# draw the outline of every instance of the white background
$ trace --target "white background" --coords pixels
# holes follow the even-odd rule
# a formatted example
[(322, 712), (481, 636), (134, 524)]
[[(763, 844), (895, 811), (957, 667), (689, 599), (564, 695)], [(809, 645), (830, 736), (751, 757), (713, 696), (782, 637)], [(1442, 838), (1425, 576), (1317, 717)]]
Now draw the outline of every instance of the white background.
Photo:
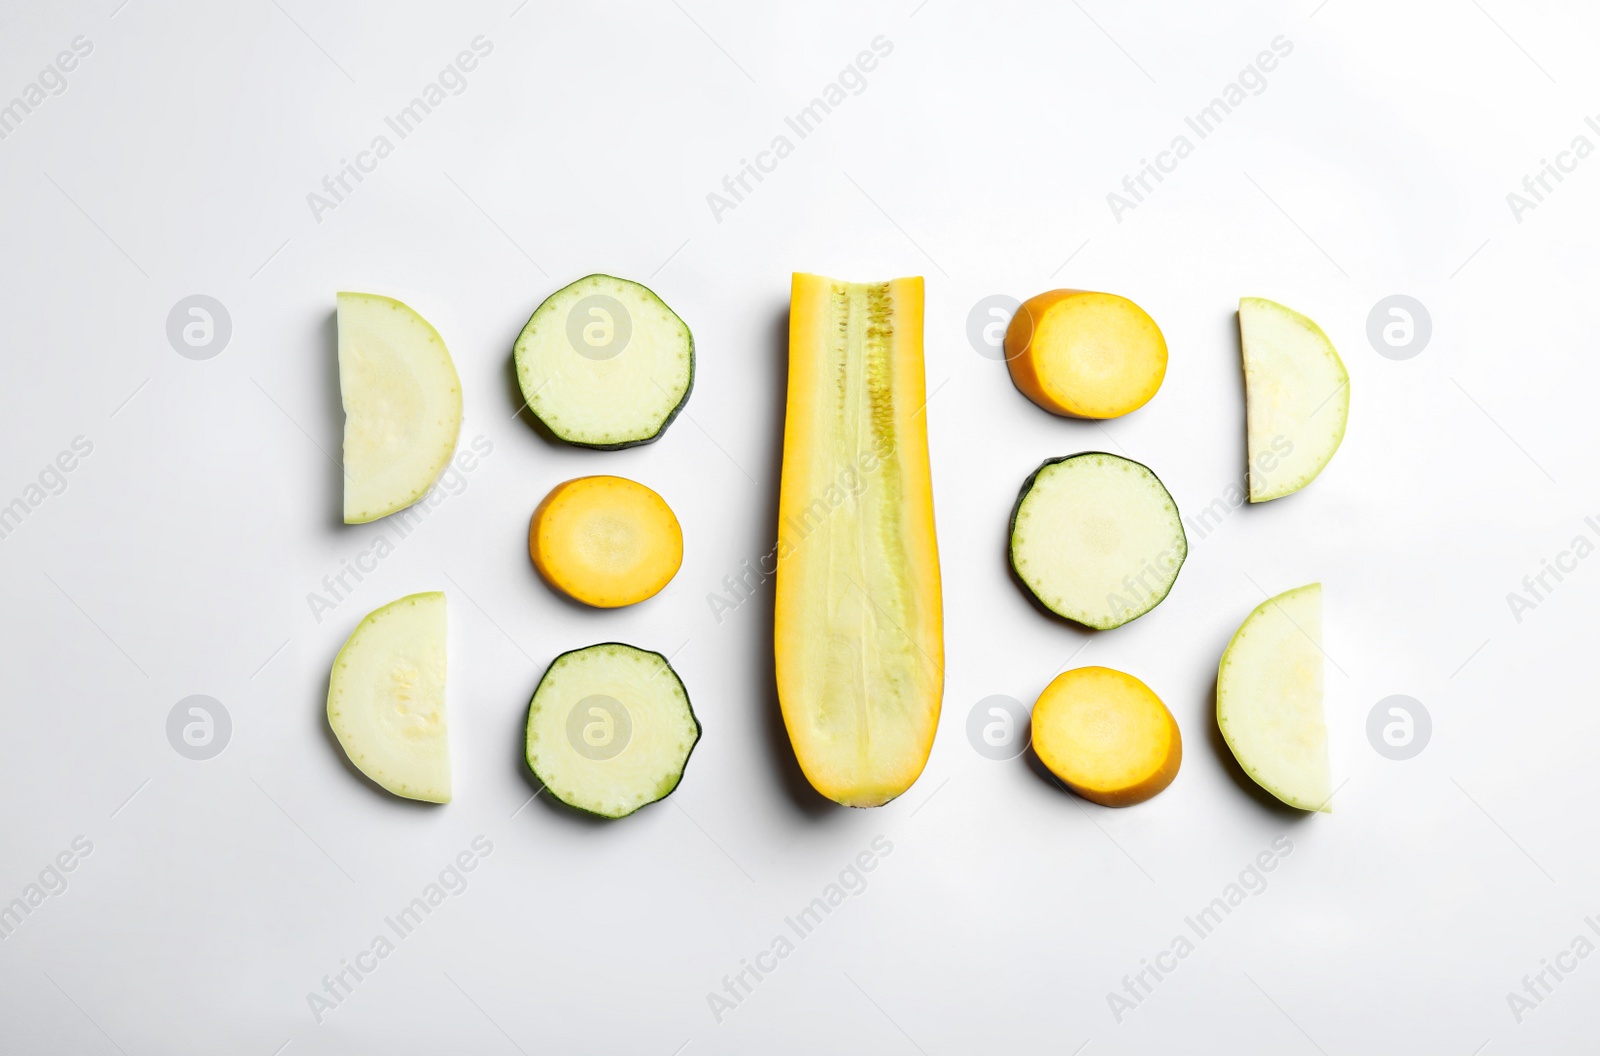
[[(0, 741), (0, 901), (10, 901), (79, 834), (94, 850), (0, 947), (4, 1049), (20, 1053), (1136, 1053), (1581, 1052), (1593, 1046), (1600, 957), (1587, 958), (1519, 1023), (1505, 998), (1598, 914), (1593, 676), (1598, 561), (1587, 561), (1517, 622), (1505, 597), (1600, 515), (1594, 484), (1597, 160), (1587, 160), (1519, 223), (1505, 196), (1580, 133), (1600, 105), (1600, 14), (1575, 3), (975, 3), (905, 3), (349, 4), (143, 0), (29, 4), (6, 0), (0, 25), (0, 103), (82, 34), (94, 50), (0, 147), (0, 276), (6, 326), (0, 373), (0, 504), (14, 499), (78, 435), (94, 450), (0, 547), (5, 735)], [(904, 797), (876, 811), (828, 807), (803, 785), (778, 721), (770, 668), (770, 587), (717, 624), (706, 595), (773, 544), (788, 291), (793, 269), (863, 280), (925, 274), (930, 440), (947, 613), (945, 710), (927, 771)], [(1233, 513), (1192, 547), (1172, 595), (1136, 624), (1094, 636), (1039, 614), (1005, 572), (1005, 525), (1019, 483), (1042, 458), (1103, 447), (1150, 464), (1191, 516), (1243, 476), (1242, 396), (1233, 308), (1242, 294), (1276, 298), (1322, 323), (1353, 377), (1350, 430), (1331, 467), (1304, 493)], [(338, 289), (379, 291), (410, 302), (446, 336), (466, 391), (462, 442), (486, 436), (494, 453), (334, 611), (314, 620), (306, 596), (391, 527), (338, 523), (339, 410), (330, 319)], [(646, 280), (694, 329), (699, 371), (687, 411), (656, 445), (604, 454), (550, 444), (514, 415), (511, 341), (544, 295), (593, 270)], [(671, 653), (706, 730), (677, 793), (619, 823), (588, 822), (539, 799), (520, 759), (525, 703), (558, 652), (612, 638)], [(1262, 592), (1325, 583), (1328, 713), (1338, 794), (1331, 817), (1278, 810), (1240, 784), (1212, 729), (1212, 679), (1223, 644)], [(449, 594), (453, 804), (423, 807), (382, 794), (347, 769), (323, 719), (329, 661), (363, 612), (426, 588)], [(967, 713), (993, 693), (1029, 702), (1068, 660), (1128, 669), (1159, 692), (1183, 727), (1185, 764), (1171, 788), (1143, 806), (1109, 811), (1065, 795), (1022, 760), (985, 760), (967, 742)], [(1071, 285), (1121, 292), (1151, 311), (1172, 350), (1165, 386), (1144, 409), (1103, 426), (1045, 415), (966, 340), (975, 301)], [(526, 559), (526, 518), (552, 484), (590, 471), (630, 475), (662, 493), (686, 529), (683, 570), (656, 599), (624, 611), (585, 611), (552, 595)], [(306, 999), (480, 833), (494, 846), (471, 879), (318, 1025)], [(318, 223), (305, 199), (480, 33), (494, 51), (392, 156)], [(1294, 52), (1145, 202), (1116, 222), (1105, 198), (1281, 34)], [(881, 833), (894, 845), (869, 880), (719, 1024), (705, 999)], [(716, 219), (705, 198), (881, 33), (894, 51), (743, 203)], [(1295, 848), (1255, 894), (1119, 1024), (1106, 1000), (1279, 835)], [(1419, 757), (1394, 763), (1367, 743), (1368, 710), (1397, 692), (1424, 702), (1435, 732)], [(196, 292), (225, 303), (234, 335), (216, 359), (182, 359), (164, 334), (169, 309)], [(1415, 359), (1383, 359), (1366, 340), (1368, 311), (1395, 292), (1426, 304), (1434, 335)], [(166, 715), (191, 693), (221, 700), (234, 728), (222, 755), (196, 763), (168, 744)]]

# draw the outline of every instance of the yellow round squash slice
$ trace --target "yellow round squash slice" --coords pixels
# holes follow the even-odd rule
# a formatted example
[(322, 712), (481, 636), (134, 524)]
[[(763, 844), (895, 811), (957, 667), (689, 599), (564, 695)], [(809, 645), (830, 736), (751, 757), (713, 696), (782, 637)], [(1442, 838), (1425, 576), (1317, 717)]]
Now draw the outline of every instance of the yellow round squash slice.
[(530, 526), (529, 547), (534, 564), (548, 584), (577, 600), (596, 607), (613, 608), (637, 603), (655, 595), (671, 580), (681, 566), (683, 547), (681, 527), (671, 509), (656, 492), (637, 482), (617, 476), (600, 475), (576, 478), (556, 486), (537, 507)]
[(1167, 363), (1167, 345), (1155, 321), (1132, 300), (1113, 294), (1076, 290), (1057, 290), (1037, 295), (1023, 303), (1013, 317), (1005, 334), (1004, 348), (1010, 373), (1016, 386), (1036, 404), (1058, 415), (1095, 419), (1115, 418), (1140, 408), (1153, 397), (1163, 381)]
[(1032, 745), (1044, 765), (1078, 795), (1106, 806), (1125, 806), (1145, 801), (1167, 788), (1178, 772), (1182, 755), (1179, 727), (1161, 700), (1141, 681), (1126, 673), (1103, 667), (1084, 667), (1062, 673), (1050, 683), (1036, 702), (1032, 717)]

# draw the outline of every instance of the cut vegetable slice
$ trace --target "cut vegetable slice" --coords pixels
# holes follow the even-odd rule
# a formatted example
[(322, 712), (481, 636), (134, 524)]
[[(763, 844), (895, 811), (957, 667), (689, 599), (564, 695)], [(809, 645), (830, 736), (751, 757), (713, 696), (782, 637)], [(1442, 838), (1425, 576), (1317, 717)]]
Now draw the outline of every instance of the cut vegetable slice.
[(338, 352), (342, 401), (346, 416), (344, 434), (344, 521), (363, 524), (412, 505), (425, 495), (454, 452), (461, 422), (462, 398), (458, 376), (442, 338), (428, 322), (402, 302), (380, 295), (342, 292), (337, 295)]
[(1341, 443), (1347, 423), (1349, 403), (1349, 376), (1332, 343), (1314, 321), (1270, 300), (1247, 297), (1240, 300), (1239, 321), (1246, 387), (1249, 501), (1262, 502), (1293, 493), (1309, 484), (1329, 462)]
[(1176, 504), (1155, 474), (1139, 463), (1109, 453), (1089, 452), (1047, 460), (1024, 482), (1011, 518), (1010, 562), (1019, 579), (1047, 610), (1092, 628), (1110, 630), (1150, 611), (1167, 596), (1187, 555), (1187, 543)]
[(1240, 626), (1223, 654), (1218, 675), (1217, 716), (1221, 733), (1244, 771), (1259, 785), (1285, 803), (1305, 810), (1331, 812), (1332, 787), (1323, 706), (1323, 653), (1321, 647), (1321, 584), (1313, 583), (1273, 597), (1255, 609)]
[(570, 806), (608, 818), (621, 818), (671, 793), (678, 785), (701, 730), (682, 682), (663, 655), (618, 643), (605, 643), (561, 654), (547, 669), (531, 700), (526, 729), (526, 759), (530, 768), (552, 795)]
[(445, 709), (446, 641), (446, 604), (443, 592), (430, 592), (405, 596), (366, 615), (334, 660), (327, 705), (329, 723), (351, 762), (381, 787), (401, 797), (445, 804), (451, 800), (451, 774)]
[(1004, 345), (1008, 368), (1017, 387), (1038, 405), (1058, 415), (1097, 419), (1113, 418), (1136, 410), (1152, 398), (1162, 383), (1167, 365), (1168, 349), (1160, 329), (1146, 312), (1131, 300), (1113, 294), (1076, 290), (1053, 290), (1031, 298), (1019, 307), (1007, 329)]
[(1143, 802), (1164, 790), (1174, 779), (1181, 765), (1182, 750), (1180, 730), (1164, 703), (1144, 683), (1131, 675), (1105, 667), (1087, 667), (1067, 671), (1056, 677), (1040, 696), (1032, 712), (1032, 744), (1042, 763), (1075, 793), (1105, 806), (1122, 806)]
[(776, 677), (783, 717), (801, 767), (817, 791), (843, 805), (879, 806), (905, 791), (921, 773), (930, 752), (939, 716), (943, 682), (942, 606), (925, 425), (923, 355), (923, 281), (920, 277), (857, 285), (809, 274), (794, 274), (791, 300), (787, 410), (780, 498), (775, 628)]
[(529, 542), (532, 559), (545, 581), (577, 600), (598, 607), (623, 607), (652, 597), (670, 581), (681, 566), (683, 547), (681, 528), (671, 509), (657, 493), (636, 481), (614, 476), (589, 476), (563, 482), (551, 491), (536, 510), (531, 521)]
[(520, 388), (530, 411), (560, 440), (584, 447), (614, 449), (648, 443), (659, 437), (685, 404), (694, 380), (694, 345), (688, 326), (653, 292), (639, 283), (596, 273), (579, 280), (549, 296), (534, 312), (515, 343), (514, 355)]

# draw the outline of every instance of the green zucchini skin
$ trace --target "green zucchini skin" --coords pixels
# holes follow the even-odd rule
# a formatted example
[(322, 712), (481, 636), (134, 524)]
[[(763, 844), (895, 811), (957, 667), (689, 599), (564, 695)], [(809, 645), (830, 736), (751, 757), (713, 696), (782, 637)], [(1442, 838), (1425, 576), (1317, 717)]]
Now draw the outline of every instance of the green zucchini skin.
[[(595, 443), (569, 437), (558, 431), (537, 412), (530, 399), (525, 399), (524, 406), (543, 431), (560, 442), (571, 446), (600, 451), (613, 451), (650, 444), (659, 440), (685, 407), (693, 391), (697, 367), (693, 332), (677, 313), (667, 306), (684, 326), (688, 341), (689, 365), (687, 385), (679, 401), (667, 414), (655, 432), (647, 437), (613, 443)], [(666, 302), (652, 289), (644, 284), (607, 273), (596, 272), (582, 277), (553, 292), (541, 301), (522, 328), (514, 342), (513, 357), (515, 361), (515, 347), (539, 312), (545, 305), (573, 287), (597, 278), (626, 283), (640, 287), (665, 306)], [(522, 390), (520, 368), (517, 373), (519, 391), (527, 398), (527, 393)]]
[(694, 710), (688, 690), (666, 656), (658, 651), (643, 649), (630, 643), (611, 640), (565, 651), (551, 660), (530, 698), (524, 717), (524, 729), (531, 720), (534, 703), (545, 681), (563, 658), (574, 654), (608, 646), (620, 646), (659, 657), (666, 671), (677, 681), (682, 691), (690, 719), (694, 723), (695, 734), (677, 774), (677, 779), (655, 799), (645, 803), (624, 814), (614, 815), (598, 812), (561, 798), (545, 781), (528, 759), (526, 745), (523, 755), (524, 764), (535, 780), (539, 782), (542, 791), (548, 791), (552, 799), (585, 817), (610, 821), (626, 817), (667, 797), (679, 786), (695, 749), (703, 735), (703, 726)]
[[(1016, 566), (1014, 541), (1018, 516), (1024, 501), (1032, 490), (1039, 475), (1049, 467), (1081, 457), (1094, 456), (1112, 457), (1138, 466), (1151, 474), (1166, 492), (1165, 485), (1150, 467), (1120, 455), (1094, 449), (1046, 459), (1028, 475), (1022, 484), (1009, 516), (1007, 535), (1007, 563), (1013, 577), (1036, 606), (1053, 617), (1093, 631), (1099, 631), (1116, 628), (1098, 628), (1054, 609), (1032, 589)], [(1188, 543), (1181, 516), (1177, 518), (1179, 535), (1184, 541), (1184, 553), (1167, 587), (1148, 608), (1119, 626), (1124, 626), (1155, 610), (1169, 594), (1188, 555)], [(1176, 501), (1172, 500), (1174, 509), (1177, 510)]]

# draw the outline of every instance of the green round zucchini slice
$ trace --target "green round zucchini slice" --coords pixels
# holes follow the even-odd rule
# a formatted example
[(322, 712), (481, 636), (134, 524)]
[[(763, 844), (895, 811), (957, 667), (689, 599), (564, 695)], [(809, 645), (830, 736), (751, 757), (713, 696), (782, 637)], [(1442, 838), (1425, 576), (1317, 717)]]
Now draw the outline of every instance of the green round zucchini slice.
[(1144, 465), (1107, 452), (1086, 452), (1045, 461), (1023, 484), (1012, 515), (1009, 552), (1011, 565), (1021, 583), (1049, 611), (1094, 629), (1114, 629), (1150, 611), (1167, 596), (1187, 555), (1187, 542), (1176, 503), (1156, 475)]
[(570, 444), (601, 449), (616, 449), (648, 443), (659, 438), (687, 401), (694, 378), (694, 344), (689, 328), (653, 291), (633, 281), (594, 273), (551, 294), (535, 310), (513, 346), (519, 388), (530, 411), (555, 437)]
[(682, 682), (663, 655), (620, 643), (603, 643), (564, 653), (551, 662), (532, 697), (526, 725), (526, 760), (531, 770), (553, 797), (575, 808), (607, 818), (620, 818), (663, 798), (677, 787), (701, 730)]

